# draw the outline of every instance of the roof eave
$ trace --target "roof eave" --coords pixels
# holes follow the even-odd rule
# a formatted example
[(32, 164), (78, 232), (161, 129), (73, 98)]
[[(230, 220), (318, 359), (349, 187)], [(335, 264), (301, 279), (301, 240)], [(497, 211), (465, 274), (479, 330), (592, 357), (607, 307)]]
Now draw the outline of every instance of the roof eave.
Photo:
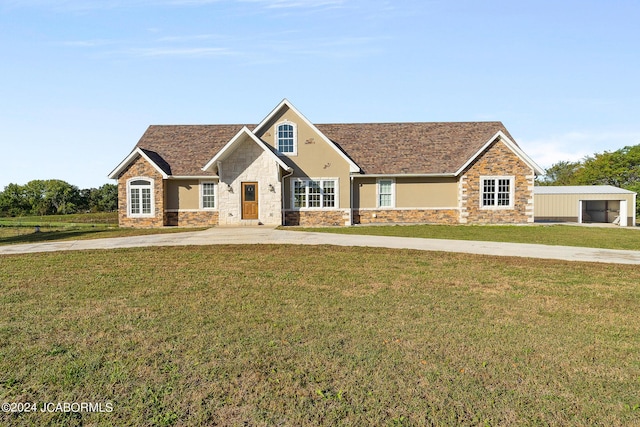
[(382, 178), (389, 177), (410, 177), (443, 178), (454, 178), (458, 175), (454, 173), (398, 173), (376, 174), (362, 174), (352, 173), (351, 176), (356, 177)]
[(544, 170), (539, 166), (525, 153), (502, 131), (498, 131), (472, 156), (455, 172), (456, 176), (460, 175), (463, 171), (483, 153), (496, 139), (500, 139), (508, 148), (530, 167), (533, 169), (535, 175), (544, 175)]
[(243, 128), (207, 163), (202, 169), (203, 171), (207, 171), (219, 161), (224, 159), (226, 154), (231, 152), (232, 148), (240, 139), (243, 134), (248, 136), (270, 156), (275, 160), (277, 164), (287, 171), (292, 169), (276, 155), (253, 133), (244, 125)]
[(110, 179), (118, 179), (120, 174), (138, 155), (142, 157), (158, 171), (162, 175), (163, 179), (168, 179), (169, 175), (164, 171), (154, 162), (149, 157), (140, 147), (136, 147), (107, 177)]

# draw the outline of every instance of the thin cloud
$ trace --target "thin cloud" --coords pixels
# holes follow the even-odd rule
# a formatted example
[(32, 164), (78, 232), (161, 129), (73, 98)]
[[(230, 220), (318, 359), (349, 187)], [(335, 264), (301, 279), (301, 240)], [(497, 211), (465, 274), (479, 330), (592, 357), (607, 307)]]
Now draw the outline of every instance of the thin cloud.
[(172, 36), (161, 37), (157, 39), (158, 42), (179, 43), (190, 42), (195, 41), (218, 40), (225, 38), (224, 36), (216, 34), (201, 34), (197, 35)]
[(306, 9), (333, 8), (343, 6), (346, 0), (0, 0), (0, 7), (9, 9), (28, 8), (45, 8), (57, 10), (83, 11), (152, 6), (191, 6), (195, 7), (204, 6), (221, 3), (253, 3), (261, 6), (267, 9)]
[(171, 57), (194, 58), (225, 56), (233, 55), (232, 51), (226, 48), (206, 47), (199, 47), (175, 48), (154, 47), (150, 48), (135, 48), (128, 51), (131, 55), (145, 57)]
[(261, 4), (265, 7), (271, 9), (280, 9), (303, 8), (314, 8), (312, 9), (332, 7), (331, 8), (342, 6), (345, 2), (342, 0), (307, 0), (303, 1), (289, 0), (241, 0), (241, 1)]

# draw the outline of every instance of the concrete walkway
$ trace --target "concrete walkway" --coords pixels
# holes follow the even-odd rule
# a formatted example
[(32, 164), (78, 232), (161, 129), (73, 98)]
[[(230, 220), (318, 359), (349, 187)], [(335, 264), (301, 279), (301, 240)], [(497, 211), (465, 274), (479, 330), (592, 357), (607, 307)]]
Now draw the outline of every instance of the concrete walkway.
[(0, 255), (77, 250), (127, 248), (135, 247), (232, 244), (282, 244), (305, 245), (325, 245), (378, 247), (464, 253), (499, 256), (508, 256), (576, 261), (628, 264), (640, 264), (640, 251), (616, 250), (530, 244), (412, 238), (400, 237), (385, 237), (361, 235), (350, 235), (280, 230), (264, 226), (259, 227), (215, 228), (197, 232), (174, 233), (101, 239), (51, 242), (0, 246)]

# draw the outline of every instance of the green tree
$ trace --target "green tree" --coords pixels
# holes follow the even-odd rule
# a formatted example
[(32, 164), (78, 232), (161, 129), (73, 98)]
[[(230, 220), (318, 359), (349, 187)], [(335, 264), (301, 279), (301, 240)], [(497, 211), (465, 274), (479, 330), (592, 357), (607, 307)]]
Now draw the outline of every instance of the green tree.
[(640, 145), (628, 146), (613, 152), (609, 152), (599, 153), (585, 159), (581, 168), (575, 173), (575, 181), (577, 185), (592, 185), (596, 184), (607, 185), (611, 185), (622, 188), (626, 188), (629, 186), (640, 182)]
[(45, 203), (49, 206), (49, 210), (56, 214), (66, 214), (75, 213), (80, 202), (80, 193), (78, 187), (61, 180), (54, 180), (45, 180), (45, 191), (44, 195)]
[(32, 180), (23, 186), (25, 199), (29, 207), (29, 213), (35, 215), (43, 215), (52, 214), (50, 206), (45, 199), (46, 187), (45, 181), (41, 180)]
[(0, 193), (0, 216), (22, 216), (28, 214), (30, 211), (30, 207), (26, 200), (24, 189), (24, 187), (14, 183), (10, 183), (5, 187), (3, 192)]
[(97, 189), (96, 199), (96, 206), (98, 211), (103, 212), (109, 212), (116, 211), (118, 207), (118, 188), (116, 184), (105, 184)]
[(538, 182), (539, 185), (572, 185), (575, 181), (575, 177), (577, 172), (582, 166), (580, 162), (561, 161), (554, 164), (549, 168), (545, 170), (545, 175)]

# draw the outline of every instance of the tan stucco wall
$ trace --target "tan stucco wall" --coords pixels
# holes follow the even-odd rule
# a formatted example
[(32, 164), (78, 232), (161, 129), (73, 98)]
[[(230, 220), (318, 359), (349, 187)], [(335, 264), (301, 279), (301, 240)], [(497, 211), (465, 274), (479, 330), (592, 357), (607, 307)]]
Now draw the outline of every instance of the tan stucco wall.
[(427, 207), (431, 208), (438, 207), (457, 207), (458, 203), (458, 187), (457, 180), (453, 178), (433, 179), (435, 178), (396, 178), (396, 207), (401, 208), (406, 207), (410, 208), (419, 207)]
[(377, 180), (374, 178), (354, 178), (354, 196), (353, 198), (354, 208), (376, 208), (377, 204), (376, 198), (377, 194), (376, 186)]
[(166, 209), (199, 209), (200, 197), (199, 180), (168, 180), (166, 183), (167, 198), (166, 199)]
[[(402, 178), (395, 178), (395, 208), (458, 208), (458, 184), (456, 178), (426, 178), (416, 177)], [(354, 208), (368, 208), (377, 208), (377, 178), (355, 178), (354, 183)]]
[[(335, 208), (345, 208), (350, 206), (350, 191), (349, 164), (335, 149), (325, 142), (319, 134), (306, 124), (304, 120), (293, 111), (286, 107), (269, 122), (257, 136), (275, 149), (276, 126), (286, 120), (296, 125), (297, 139), (297, 155), (284, 155), (286, 163), (294, 168), (293, 178), (339, 178), (339, 205)], [(285, 208), (290, 209), (291, 192), (288, 179), (283, 197), (285, 198)]]

